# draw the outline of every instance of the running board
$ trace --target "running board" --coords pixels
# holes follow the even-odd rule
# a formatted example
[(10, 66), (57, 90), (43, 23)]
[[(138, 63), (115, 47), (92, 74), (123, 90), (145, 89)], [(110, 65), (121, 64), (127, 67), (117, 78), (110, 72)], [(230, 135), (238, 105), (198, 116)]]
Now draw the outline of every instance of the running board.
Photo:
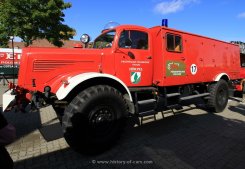
[(180, 98), (180, 101), (185, 101), (198, 98), (202, 97), (206, 97), (210, 95), (210, 93), (204, 93), (200, 94), (194, 95), (183, 97)]
[(167, 99), (168, 98), (175, 97), (179, 97), (180, 95), (180, 93), (169, 93), (171, 94), (166, 94)]

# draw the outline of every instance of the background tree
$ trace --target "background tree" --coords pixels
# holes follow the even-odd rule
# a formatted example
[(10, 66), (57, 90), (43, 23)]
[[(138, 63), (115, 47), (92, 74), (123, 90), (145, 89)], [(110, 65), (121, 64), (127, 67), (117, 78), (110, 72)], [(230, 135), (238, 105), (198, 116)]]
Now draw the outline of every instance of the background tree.
[(17, 36), (22, 39), (26, 46), (32, 44), (33, 40), (40, 39), (47, 39), (48, 41), (56, 46), (61, 47), (63, 44), (62, 40), (68, 40), (74, 36), (75, 30), (64, 24), (64, 16), (63, 10), (71, 7), (71, 3), (66, 3), (62, 0), (0, 0), (0, 45), (5, 46), (8, 42), (10, 36)]

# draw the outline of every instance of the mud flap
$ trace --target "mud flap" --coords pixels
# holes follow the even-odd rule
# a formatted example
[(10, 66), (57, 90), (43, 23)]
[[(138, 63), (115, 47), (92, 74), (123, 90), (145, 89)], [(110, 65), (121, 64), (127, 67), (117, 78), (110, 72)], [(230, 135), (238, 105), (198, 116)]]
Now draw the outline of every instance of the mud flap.
[(3, 94), (3, 108), (2, 112), (3, 112), (9, 107), (15, 104), (16, 100), (15, 97), (16, 99), (16, 95), (11, 94), (12, 92), (12, 90), (9, 90)]

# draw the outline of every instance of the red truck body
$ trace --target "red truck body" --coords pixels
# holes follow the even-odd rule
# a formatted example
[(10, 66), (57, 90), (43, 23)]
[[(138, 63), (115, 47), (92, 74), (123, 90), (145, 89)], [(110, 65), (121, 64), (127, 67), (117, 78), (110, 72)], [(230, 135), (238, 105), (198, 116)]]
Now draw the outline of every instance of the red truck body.
[[(149, 46), (148, 50), (130, 49), (121, 49), (117, 52), (115, 48), (93, 49), (63, 49), (41, 48), (24, 48), (21, 63), (22, 63), (19, 75), (19, 80), (18, 85), (29, 90), (34, 90), (43, 91), (44, 86), (50, 86), (54, 94), (62, 84), (62, 82), (67, 80), (75, 75), (87, 72), (96, 72), (110, 74), (119, 78), (129, 87), (151, 86), (154, 84), (158, 86), (167, 86), (188, 84), (209, 82), (216, 81), (219, 75), (227, 74), (230, 80), (235, 79), (240, 79), (242, 75), (240, 72), (240, 63), (239, 46), (205, 37), (176, 30), (164, 27), (155, 27), (148, 29), (137, 26), (126, 26), (124, 25), (117, 28), (117, 37), (124, 30), (137, 30), (147, 32), (149, 36)], [(166, 37), (168, 34), (180, 36), (182, 44), (182, 51), (171, 51), (167, 49), (167, 42)], [(141, 79), (139, 83), (132, 83), (131, 78), (132, 72), (138, 72)], [(135, 59), (131, 59), (127, 54), (130, 50), (135, 55)], [(35, 81), (35, 87), (32, 86)]]

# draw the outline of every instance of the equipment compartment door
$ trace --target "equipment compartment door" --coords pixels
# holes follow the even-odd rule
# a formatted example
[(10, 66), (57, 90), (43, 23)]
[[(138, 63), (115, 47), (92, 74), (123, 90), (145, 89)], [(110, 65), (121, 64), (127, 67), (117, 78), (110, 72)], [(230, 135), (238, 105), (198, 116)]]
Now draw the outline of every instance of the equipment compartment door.
[(175, 85), (179, 85), (196, 83), (200, 83), (204, 80), (203, 73), (203, 59), (201, 51), (201, 46), (200, 38), (186, 34), (172, 31), (165, 31), (162, 37), (165, 37), (164, 50), (164, 86)]
[(164, 45), (163, 49), (164, 53), (164, 61), (163, 65), (164, 69), (163, 68), (164, 76), (164, 82), (163, 82), (165, 86), (172, 85), (186, 84), (188, 80), (187, 68), (186, 61), (187, 63), (187, 58), (184, 53), (183, 46), (183, 38), (181, 35), (169, 32), (164, 32), (163, 37), (164, 38), (165, 38), (163, 45)]

